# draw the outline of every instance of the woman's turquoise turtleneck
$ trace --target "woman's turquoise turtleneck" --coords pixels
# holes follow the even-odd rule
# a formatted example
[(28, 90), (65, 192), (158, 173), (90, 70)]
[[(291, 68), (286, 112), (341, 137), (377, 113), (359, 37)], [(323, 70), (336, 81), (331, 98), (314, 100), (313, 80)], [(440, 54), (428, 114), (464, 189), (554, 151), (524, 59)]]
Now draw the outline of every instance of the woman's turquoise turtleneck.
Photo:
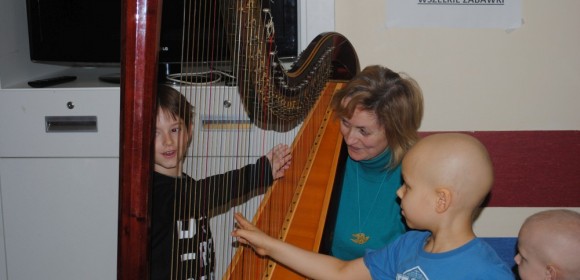
[[(354, 161), (349, 156), (347, 159), (342, 189), (337, 215), (337, 219), (332, 241), (331, 254), (343, 260), (351, 260), (363, 256), (366, 249), (379, 249), (386, 246), (397, 237), (405, 232), (405, 227), (402, 220), (400, 208), (397, 198), (396, 192), (402, 183), (400, 165), (390, 171), (387, 167), (391, 158), (391, 150), (387, 150), (371, 160)], [(362, 242), (366, 240), (365, 244), (356, 244)]]

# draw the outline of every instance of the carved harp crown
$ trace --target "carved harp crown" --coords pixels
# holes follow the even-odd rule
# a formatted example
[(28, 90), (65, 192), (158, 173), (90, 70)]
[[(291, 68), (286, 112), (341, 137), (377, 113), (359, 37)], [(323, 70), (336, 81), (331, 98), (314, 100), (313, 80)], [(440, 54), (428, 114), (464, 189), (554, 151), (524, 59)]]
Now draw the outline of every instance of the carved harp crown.
[[(232, 56), (232, 66), (228, 73), (235, 77), (237, 91), (245, 112), (255, 127), (268, 131), (286, 132), (301, 126), (292, 144), (292, 165), (283, 178), (275, 182), (265, 193), (252, 222), (268, 234), (309, 250), (318, 251), (342, 141), (337, 124), (328, 108), (332, 94), (359, 71), (358, 58), (350, 42), (340, 34), (332, 32), (319, 34), (286, 70), (277, 55), (269, 7), (271, 0), (213, 0), (208, 2), (221, 4), (214, 7), (215, 17), (225, 27), (227, 39), (224, 46)], [(123, 0), (122, 76), (121, 91), (122, 95), (120, 181), (118, 279), (149, 279), (149, 238), (153, 133), (155, 121), (155, 103), (160, 20), (162, 0)], [(255, 255), (253, 251), (240, 247), (235, 253), (224, 275), (217, 275), (215, 279), (302, 279), (300, 276), (266, 259)], [(183, 51), (184, 56), (183, 69), (197, 64), (194, 53), (201, 46), (196, 42)], [(185, 8), (196, 8), (190, 0), (186, 0)], [(184, 36), (194, 36), (189, 28), (184, 28)], [(189, 78), (185, 75), (178, 79), (185, 84)], [(187, 27), (194, 23), (195, 19), (186, 19)], [(213, 233), (229, 235), (229, 232)]]

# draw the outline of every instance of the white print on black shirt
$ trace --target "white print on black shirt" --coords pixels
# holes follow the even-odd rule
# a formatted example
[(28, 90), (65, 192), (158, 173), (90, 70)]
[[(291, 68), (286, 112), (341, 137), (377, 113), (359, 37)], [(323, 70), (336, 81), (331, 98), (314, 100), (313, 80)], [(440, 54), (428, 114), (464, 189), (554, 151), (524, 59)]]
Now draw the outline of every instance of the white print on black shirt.
[[(208, 230), (207, 219), (205, 217), (197, 219), (191, 218), (188, 220), (178, 220), (176, 223), (177, 231), (177, 235), (179, 239), (179, 251), (182, 269), (189, 271), (193, 271), (193, 277), (198, 276), (199, 280), (208, 279), (213, 279), (213, 240)], [(191, 280), (196, 278), (187, 278)], [(191, 273), (185, 273), (189, 275)], [(209, 273), (210, 277), (207, 276)]]

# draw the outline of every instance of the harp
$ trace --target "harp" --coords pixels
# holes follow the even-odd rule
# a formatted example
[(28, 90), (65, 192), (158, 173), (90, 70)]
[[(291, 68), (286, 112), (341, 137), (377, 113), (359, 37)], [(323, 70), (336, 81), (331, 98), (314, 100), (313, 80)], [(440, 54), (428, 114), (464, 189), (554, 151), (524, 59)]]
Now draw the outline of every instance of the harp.
[[(337, 125), (332, 119), (328, 106), (332, 94), (359, 71), (358, 59), (350, 42), (338, 33), (325, 33), (318, 36), (301, 54), (288, 71), (280, 64), (275, 53), (271, 51), (272, 39), (268, 31), (267, 5), (270, 1), (239, 0), (223, 0), (220, 18), (214, 18), (224, 22), (227, 33), (229, 50), (233, 55), (233, 68), (236, 73), (237, 86), (243, 105), (253, 124), (265, 130), (287, 131), (300, 124), (301, 128), (294, 143), (292, 168), (283, 179), (276, 182), (265, 194), (253, 221), (266, 232), (309, 250), (318, 250), (325, 218), (325, 208), (328, 203), (341, 142)], [(121, 120), (120, 186), (118, 266), (118, 279), (149, 279), (149, 250), (150, 196), (153, 128), (155, 117), (155, 105), (160, 17), (162, 0), (124, 0), (123, 5), (122, 43)], [(258, 257), (251, 250), (241, 249), (236, 251), (223, 279), (301, 279), (298, 275), (266, 259)], [(297, 148), (297, 140), (309, 144), (310, 148)], [(290, 195), (286, 185), (290, 185)]]

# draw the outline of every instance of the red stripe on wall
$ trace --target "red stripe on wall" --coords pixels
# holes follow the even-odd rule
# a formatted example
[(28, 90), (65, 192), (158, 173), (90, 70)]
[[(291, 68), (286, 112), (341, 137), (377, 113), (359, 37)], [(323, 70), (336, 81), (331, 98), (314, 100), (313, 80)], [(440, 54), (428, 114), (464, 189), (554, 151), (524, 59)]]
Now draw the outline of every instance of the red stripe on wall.
[[(495, 173), (495, 183), (486, 206), (505, 207), (580, 207), (580, 131), (477, 131), (475, 132), (462, 132), (474, 136), (480, 140), (487, 148), (493, 161)], [(421, 132), (422, 136), (437, 132)]]

